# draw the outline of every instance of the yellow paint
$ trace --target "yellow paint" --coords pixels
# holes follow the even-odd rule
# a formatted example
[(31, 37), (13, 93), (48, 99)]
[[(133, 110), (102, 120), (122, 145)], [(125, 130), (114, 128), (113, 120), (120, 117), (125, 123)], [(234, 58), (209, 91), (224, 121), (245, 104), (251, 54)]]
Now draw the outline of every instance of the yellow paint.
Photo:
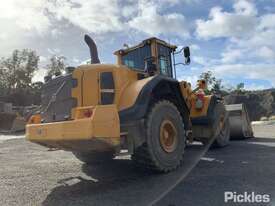
[[(78, 107), (96, 106), (101, 104), (100, 99), (100, 93), (101, 91), (99, 82), (100, 72), (112, 72), (114, 80), (115, 88), (115, 96), (114, 103), (117, 107), (118, 111), (131, 107), (136, 101), (137, 97), (144, 85), (152, 79), (152, 77), (146, 78), (141, 80), (137, 80), (137, 76), (138, 72), (130, 69), (123, 65), (99, 64), (92, 65), (85, 65), (81, 66), (75, 70), (77, 72), (73, 76), (78, 79), (79, 84), (77, 88), (73, 89), (72, 94), (73, 97), (77, 98), (78, 101)], [(72, 112), (74, 114), (73, 117), (75, 117), (75, 107)], [(82, 96), (81, 93), (81, 86), (82, 88)], [(79, 102), (82, 102), (81, 105)]]
[(208, 113), (209, 106), (212, 96), (212, 95), (205, 96), (204, 99), (204, 104), (202, 109), (197, 109), (195, 108), (196, 96), (195, 94), (192, 94), (190, 99), (191, 105), (190, 113), (190, 117), (193, 118), (205, 116), (207, 116), (207, 111)]
[(181, 92), (181, 93), (183, 97), (187, 104), (188, 108), (191, 108), (191, 102), (190, 100), (192, 93), (191, 85), (187, 82), (185, 81), (181, 81), (180, 83), (179, 81)]
[(85, 115), (86, 112), (88, 112), (92, 114), (95, 107), (93, 106), (90, 106), (86, 107), (79, 107), (75, 108), (75, 119), (80, 119), (87, 118)]
[[(66, 142), (67, 147), (70, 141), (77, 142), (95, 140), (99, 139), (112, 145), (116, 146), (120, 144), (120, 124), (118, 112), (134, 105), (138, 96), (145, 85), (152, 80), (153, 77), (147, 77), (138, 81), (138, 71), (132, 70), (122, 64), (122, 60), (121, 51), (116, 51), (118, 65), (106, 64), (92, 64), (79, 66), (73, 73), (73, 78), (77, 80), (77, 86), (73, 88), (71, 94), (77, 101), (77, 106), (71, 110), (72, 120), (60, 122), (46, 123), (41, 124), (41, 118), (32, 122), (26, 128), (26, 135), (27, 139), (33, 142), (42, 143), (49, 146), (54, 145), (54, 142), (59, 142), (59, 146)], [(191, 117), (195, 117), (206, 116), (211, 98), (211, 96), (205, 96), (204, 107), (199, 110), (195, 108), (196, 95), (192, 92), (191, 85), (184, 81), (180, 82), (181, 93), (187, 104), (190, 109)], [(157, 45), (162, 44), (176, 50), (176, 46), (170, 45), (162, 41), (155, 38), (151, 38), (136, 46), (122, 51), (127, 53), (128, 52), (143, 46), (146, 41), (150, 41), (152, 55), (155, 59), (158, 68), (158, 54)], [(115, 86), (114, 90), (102, 90), (100, 84), (100, 72), (112, 72)], [(101, 92), (115, 92), (114, 101), (112, 105), (101, 105)]]
[(120, 132), (119, 117), (118, 112), (115, 105), (105, 105), (103, 106), (96, 106), (93, 111), (93, 114), (91, 118), (85, 118), (77, 119), (70, 121), (56, 122), (52, 123), (36, 124), (31, 124), (27, 125), (26, 130), (26, 138), (30, 141), (39, 143), (43, 143), (47, 145), (51, 146), (51, 142), (61, 142), (90, 140), (97, 139), (95, 140), (101, 139), (106, 142), (107, 141), (114, 146), (119, 145), (120, 143)]
[(184, 81), (181, 81), (180, 84), (181, 93), (185, 100), (190, 110), (190, 117), (193, 118), (207, 116), (207, 114), (209, 107), (210, 101), (212, 97), (212, 95), (206, 95), (204, 98), (204, 104), (202, 109), (196, 109), (195, 105), (196, 103), (197, 97), (196, 95), (191, 88), (191, 86), (188, 82)]
[(148, 82), (152, 80), (153, 77), (149, 77), (144, 79), (132, 82), (131, 84), (127, 85), (127, 87), (124, 91), (122, 97), (121, 95), (120, 101), (118, 105), (119, 111), (124, 109), (128, 108), (134, 104), (139, 94), (142, 89)]
[(36, 115), (32, 115), (28, 121), (27, 124), (37, 124), (41, 123), (41, 119), (42, 119), (40, 114), (34, 114)]

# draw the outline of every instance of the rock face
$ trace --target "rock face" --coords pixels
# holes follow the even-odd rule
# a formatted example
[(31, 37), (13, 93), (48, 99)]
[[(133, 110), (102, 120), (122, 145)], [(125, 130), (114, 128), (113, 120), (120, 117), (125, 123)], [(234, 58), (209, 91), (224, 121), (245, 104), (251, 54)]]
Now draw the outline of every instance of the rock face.
[(254, 121), (260, 120), (261, 117), (265, 116), (269, 117), (270, 116), (275, 115), (275, 89), (268, 89), (270, 90), (254, 91), (245, 91), (240, 94), (241, 93), (233, 93), (229, 95), (225, 96), (225, 100), (226, 104), (235, 104), (244, 103), (246, 106), (251, 120)]

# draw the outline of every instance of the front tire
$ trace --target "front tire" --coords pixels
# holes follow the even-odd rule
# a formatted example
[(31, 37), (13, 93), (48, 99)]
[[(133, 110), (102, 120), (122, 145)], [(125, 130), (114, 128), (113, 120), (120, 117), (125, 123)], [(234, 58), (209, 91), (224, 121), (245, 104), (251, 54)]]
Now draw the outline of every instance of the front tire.
[(177, 108), (174, 104), (169, 101), (165, 100), (161, 100), (153, 105), (146, 119), (146, 141), (143, 145), (136, 149), (132, 157), (133, 161), (140, 166), (156, 171), (161, 172), (169, 172), (174, 170), (182, 164), (184, 150), (185, 148), (185, 142), (186, 140), (184, 126), (182, 118)]
[(218, 103), (216, 106), (215, 113), (215, 124), (214, 124), (216, 135), (217, 135), (215, 140), (212, 146), (217, 148), (221, 148), (226, 146), (229, 144), (230, 138), (230, 127), (229, 118), (226, 111), (225, 107), (222, 103)]
[[(211, 146), (211, 149), (216, 148), (220, 148), (224, 147), (228, 145), (230, 141), (230, 125), (229, 118), (226, 111), (224, 104), (220, 103), (216, 104), (213, 114), (213, 119), (214, 119), (213, 123), (211, 127), (213, 136), (216, 136), (214, 141)], [(203, 138), (198, 141), (201, 141), (203, 145), (205, 145), (209, 144), (210, 139), (212, 137), (208, 138)]]

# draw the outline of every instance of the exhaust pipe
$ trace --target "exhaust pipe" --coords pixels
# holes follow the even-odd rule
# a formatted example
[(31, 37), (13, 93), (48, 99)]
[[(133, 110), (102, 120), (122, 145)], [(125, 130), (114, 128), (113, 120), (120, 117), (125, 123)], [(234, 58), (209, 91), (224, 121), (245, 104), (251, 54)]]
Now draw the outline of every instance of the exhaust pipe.
[(95, 43), (92, 38), (88, 35), (85, 35), (84, 39), (90, 50), (91, 62), (91, 64), (99, 64), (100, 62), (99, 57), (98, 59), (98, 54), (97, 47)]

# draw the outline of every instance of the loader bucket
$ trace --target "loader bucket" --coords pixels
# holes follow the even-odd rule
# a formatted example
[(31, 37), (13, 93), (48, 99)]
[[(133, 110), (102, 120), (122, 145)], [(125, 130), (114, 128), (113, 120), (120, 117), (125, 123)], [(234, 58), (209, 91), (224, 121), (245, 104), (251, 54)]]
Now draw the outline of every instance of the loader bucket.
[(243, 139), (251, 137), (253, 137), (253, 131), (251, 125), (250, 119), (248, 115), (248, 113), (244, 104), (232, 104), (230, 105), (226, 105), (226, 109), (229, 115), (230, 129), (231, 139)]

